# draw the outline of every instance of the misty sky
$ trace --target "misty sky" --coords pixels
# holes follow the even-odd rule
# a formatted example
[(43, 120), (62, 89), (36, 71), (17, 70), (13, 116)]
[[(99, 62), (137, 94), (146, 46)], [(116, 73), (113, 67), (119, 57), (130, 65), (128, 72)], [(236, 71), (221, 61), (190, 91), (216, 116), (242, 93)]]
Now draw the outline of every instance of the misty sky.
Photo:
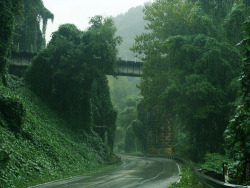
[(90, 18), (96, 15), (109, 16), (115, 16), (121, 13), (127, 12), (129, 8), (138, 6), (150, 1), (151, 0), (43, 0), (45, 7), (48, 9), (54, 14), (55, 18), (53, 23), (48, 22), (46, 39), (48, 43), (51, 33), (57, 30), (59, 25), (66, 23), (72, 23), (76, 25), (79, 29), (84, 30), (88, 27), (89, 18)]

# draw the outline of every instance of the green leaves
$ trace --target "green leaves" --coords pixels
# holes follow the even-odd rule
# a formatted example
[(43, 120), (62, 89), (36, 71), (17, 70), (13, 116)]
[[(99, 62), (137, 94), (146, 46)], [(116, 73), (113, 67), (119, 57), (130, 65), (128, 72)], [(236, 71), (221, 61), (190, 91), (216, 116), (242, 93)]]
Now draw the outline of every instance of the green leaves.
[(26, 109), (25, 108), (23, 104), (20, 100), (19, 98), (14, 95), (7, 89), (1, 86), (0, 87), (0, 91), (1, 89), (0, 96), (0, 105), (1, 107), (0, 112), (0, 116), (2, 115), (3, 118), (7, 123), (10, 129), (11, 130), (16, 133), (18, 133), (22, 131), (23, 122), (25, 118)]
[[(20, 10), (21, 16), (17, 14), (15, 17), (16, 24), (14, 40), (13, 42), (14, 46), (13, 50), (16, 51), (20, 51), (29, 52), (31, 53), (38, 52), (42, 49), (44, 49), (46, 45), (45, 36), (46, 32), (47, 22), (50, 18), (53, 22), (54, 16), (49, 10), (45, 8), (42, 0), (23, 0), (22, 3), (23, 7), (18, 9)], [(42, 26), (42, 28), (39, 27)]]
[[(34, 93), (29, 90), (27, 85), (22, 81), (18, 79), (12, 80), (11, 78), (9, 85), (10, 89), (0, 87), (0, 102), (3, 94), (10, 101), (12, 106), (12, 100), (17, 99), (22, 102), (26, 112), (25, 114), (21, 133), (16, 134), (9, 128), (13, 124), (5, 121), (5, 117), (2, 112), (2, 103), (0, 110), (0, 182), (2, 187), (28, 187), (37, 184), (63, 178), (70, 177), (86, 173), (87, 171), (105, 166), (105, 161), (109, 159), (110, 154), (100, 137), (91, 130), (88, 134), (82, 130), (71, 129), (70, 125), (38, 97)], [(19, 114), (11, 111), (14, 107), (10, 107), (7, 112), (15, 122)]]
[(235, 178), (236, 174), (235, 162), (230, 158), (228, 156), (222, 155), (218, 153), (207, 153), (204, 158), (204, 161), (206, 161), (202, 164), (201, 165), (204, 169), (213, 171), (219, 174), (222, 174), (223, 170), (222, 166), (224, 162), (228, 163), (229, 167), (230, 178)]
[[(71, 122), (76, 127), (82, 127), (87, 130), (90, 129), (92, 120), (90, 103), (91, 97), (91, 88), (95, 79), (105, 79), (104, 75), (108, 73), (113, 74), (114, 72), (117, 60), (117, 51), (116, 47), (120, 42), (120, 38), (115, 36), (115, 29), (113, 22), (110, 18), (104, 18), (100, 16), (96, 16), (90, 20), (91, 26), (87, 31), (79, 31), (76, 26), (72, 24), (66, 24), (59, 27), (58, 31), (54, 32), (51, 40), (47, 48), (43, 51), (35, 58), (33, 63), (27, 74), (27, 79), (36, 93), (47, 101), (56, 109), (60, 112), (63, 113), (67, 120)], [(105, 84), (105, 81), (100, 85)]]
[(250, 20), (249, 17), (242, 27), (244, 30), (245, 35), (243, 40), (241, 43), (242, 53), (243, 55), (242, 74), (240, 79), (241, 85), (238, 108), (236, 108), (234, 118), (230, 122), (224, 134), (226, 142), (227, 151), (239, 164), (239, 169), (241, 172), (242, 176), (240, 176), (241, 180), (246, 181), (245, 177), (245, 166), (248, 160), (250, 153), (250, 137), (249, 139), (250, 131), (250, 92), (250, 86), (249, 82), (250, 78), (250, 67), (249, 58), (250, 52), (249, 48), (250, 44), (250, 34), (249, 30), (250, 26)]
[(205, 186), (199, 182), (196, 178), (194, 173), (191, 168), (190, 168), (187, 166), (183, 166), (182, 169), (180, 181), (177, 184), (177, 182), (172, 184), (170, 187), (171, 188), (184, 188), (182, 187), (189, 188), (204, 188)]
[[(194, 1), (160, 0), (144, 7), (145, 19), (149, 22), (146, 28), (150, 33), (144, 33), (136, 37), (132, 50), (140, 54), (144, 63), (142, 80), (139, 87), (148, 111), (155, 114), (160, 120), (167, 118), (173, 127), (180, 123), (184, 130), (191, 135), (192, 139), (190, 145), (193, 145), (192, 151), (193, 159), (196, 160), (203, 156), (206, 151), (214, 152), (218, 152), (222, 151), (222, 135), (227, 125), (232, 109), (232, 103), (234, 103), (237, 86), (234, 81), (239, 73), (240, 63), (240, 55), (238, 49), (226, 42), (222, 41), (223, 30), (223, 26), (222, 22), (230, 10), (230, 3), (213, 1)], [(232, 11), (231, 15), (226, 19), (230, 20), (235, 19), (236, 14)], [(235, 11), (241, 11), (241, 4)], [(233, 34), (240, 26), (236, 25)], [(238, 20), (244, 17), (242, 13)], [(237, 33), (237, 38), (241, 35)]]

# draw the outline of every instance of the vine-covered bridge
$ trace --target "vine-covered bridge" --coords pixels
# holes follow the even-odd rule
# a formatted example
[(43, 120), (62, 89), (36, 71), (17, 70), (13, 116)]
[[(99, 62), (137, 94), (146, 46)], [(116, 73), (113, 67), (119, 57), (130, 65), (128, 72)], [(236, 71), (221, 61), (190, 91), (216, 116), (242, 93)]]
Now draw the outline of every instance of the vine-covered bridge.
[[(143, 62), (130, 61), (126, 61), (122, 60), (118, 62), (118, 66), (116, 71), (115, 71), (117, 76), (126, 76), (137, 77), (141, 77), (143, 73), (141, 67), (142, 69)], [(37, 53), (32, 53), (21, 52), (17, 53), (14, 53), (10, 59), (9, 58), (10, 69), (14, 70), (14, 69), (18, 68), (21, 69), (25, 69), (29, 66), (31, 65), (32, 60), (36, 54)]]
[[(168, 125), (167, 121), (160, 121), (160, 122), (153, 120), (155, 118), (150, 117), (150, 120), (148, 126), (147, 124), (146, 147), (146, 153), (170, 154), (172, 153), (173, 143), (173, 133), (172, 129), (170, 125)], [(32, 53), (18, 52), (20, 53), (16, 53), (12, 54), (12, 56), (9, 60), (10, 68), (10, 72), (18, 76), (22, 76), (22, 74), (31, 64), (32, 60), (36, 54), (37, 53)], [(116, 71), (116, 75), (118, 76), (122, 76), (141, 77), (143, 73), (142, 68), (143, 62), (129, 61), (120, 60), (122, 61), (118, 62), (118, 66)]]

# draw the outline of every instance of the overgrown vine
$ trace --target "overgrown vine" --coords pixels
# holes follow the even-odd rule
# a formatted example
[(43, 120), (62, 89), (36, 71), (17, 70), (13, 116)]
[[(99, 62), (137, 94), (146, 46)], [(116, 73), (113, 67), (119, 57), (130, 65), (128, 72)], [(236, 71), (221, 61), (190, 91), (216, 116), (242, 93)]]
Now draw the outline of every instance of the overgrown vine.
[[(250, 132), (250, 16), (247, 20), (243, 25), (244, 33), (244, 38), (241, 43), (242, 53), (243, 57), (242, 58), (243, 63), (242, 68), (242, 73), (240, 78), (241, 86), (240, 95), (239, 99), (240, 101), (237, 107), (234, 118), (231, 121), (225, 133), (225, 138), (227, 146), (227, 151), (238, 163), (239, 172), (240, 180), (246, 183), (247, 179), (247, 170), (246, 166), (249, 162), (250, 150), (250, 136), (249, 138)], [(249, 179), (248, 182), (249, 184)]]

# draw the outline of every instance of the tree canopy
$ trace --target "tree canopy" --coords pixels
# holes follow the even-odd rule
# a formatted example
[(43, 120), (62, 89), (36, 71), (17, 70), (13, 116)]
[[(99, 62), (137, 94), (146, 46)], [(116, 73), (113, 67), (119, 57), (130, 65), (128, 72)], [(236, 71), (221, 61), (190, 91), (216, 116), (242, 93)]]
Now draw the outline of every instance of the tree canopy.
[[(228, 121), (232, 112), (238, 86), (236, 81), (239, 73), (240, 63), (240, 54), (238, 48), (234, 46), (235, 42), (243, 36), (240, 31), (240, 23), (244, 21), (246, 15), (244, 1), (224, 2), (220, 1), (158, 0), (150, 5), (146, 5), (144, 9), (145, 19), (148, 23), (146, 28), (149, 32), (137, 36), (132, 50), (144, 61), (142, 82), (139, 86), (147, 111), (161, 119), (167, 119), (168, 123), (174, 128), (176, 136), (185, 134), (188, 145), (186, 148), (177, 147), (177, 151), (197, 161), (202, 159), (206, 152), (223, 152), (223, 133), (227, 127)], [(237, 19), (237, 25), (228, 23), (236, 23)], [(230, 25), (231, 30), (227, 29)], [(234, 35), (227, 32), (235, 33)]]
[(249, 138), (250, 132), (250, 16), (242, 26), (244, 32), (244, 37), (240, 44), (241, 44), (242, 52), (243, 56), (242, 61), (243, 59), (242, 72), (240, 78), (241, 87), (240, 90), (240, 94), (237, 105), (238, 105), (235, 112), (235, 115), (231, 121), (225, 132), (225, 137), (227, 149), (228, 153), (239, 163), (240, 171), (242, 172), (239, 179), (247, 181), (246, 177), (247, 175), (246, 169), (246, 164), (249, 163), (250, 149), (250, 136)]
[(14, 44), (13, 49), (14, 52), (18, 52), (20, 51), (25, 52), (36, 53), (40, 50), (45, 48), (46, 44), (45, 37), (47, 24), (48, 20), (52, 20), (53, 22), (54, 16), (44, 5), (42, 0), (23, 0), (23, 7), (21, 10), (21, 15), (22, 16), (18, 15), (15, 16), (16, 24), (15, 28), (13, 44)]
[(94, 127), (103, 127), (102, 131), (96, 130), (102, 138), (107, 130), (110, 135), (109, 140), (111, 149), (112, 148), (115, 126), (116, 113), (113, 108), (110, 99), (107, 80), (105, 74), (114, 74), (117, 59), (117, 45), (121, 42), (121, 38), (115, 35), (116, 29), (114, 26), (112, 19), (99, 16), (94, 16), (90, 21), (91, 25), (87, 31), (79, 31), (76, 26), (72, 24), (66, 24), (59, 27), (58, 31), (54, 32), (51, 40), (46, 49), (40, 52), (33, 62), (27, 74), (27, 80), (30, 84), (33, 90), (53, 107), (57, 110), (71, 123), (74, 128), (82, 129), (86, 130), (95, 129)]
[[(2, 0), (0, 6), (0, 22), (1, 26), (0, 31), (0, 74), (5, 83), (5, 75), (7, 74), (8, 70), (7, 58), (10, 57), (11, 53), (20, 51), (29, 52), (37, 52), (41, 49), (45, 48), (45, 36), (47, 21), (54, 18), (53, 14), (49, 10), (44, 7), (42, 0)], [(42, 23), (42, 31), (40, 28), (40, 23)]]

